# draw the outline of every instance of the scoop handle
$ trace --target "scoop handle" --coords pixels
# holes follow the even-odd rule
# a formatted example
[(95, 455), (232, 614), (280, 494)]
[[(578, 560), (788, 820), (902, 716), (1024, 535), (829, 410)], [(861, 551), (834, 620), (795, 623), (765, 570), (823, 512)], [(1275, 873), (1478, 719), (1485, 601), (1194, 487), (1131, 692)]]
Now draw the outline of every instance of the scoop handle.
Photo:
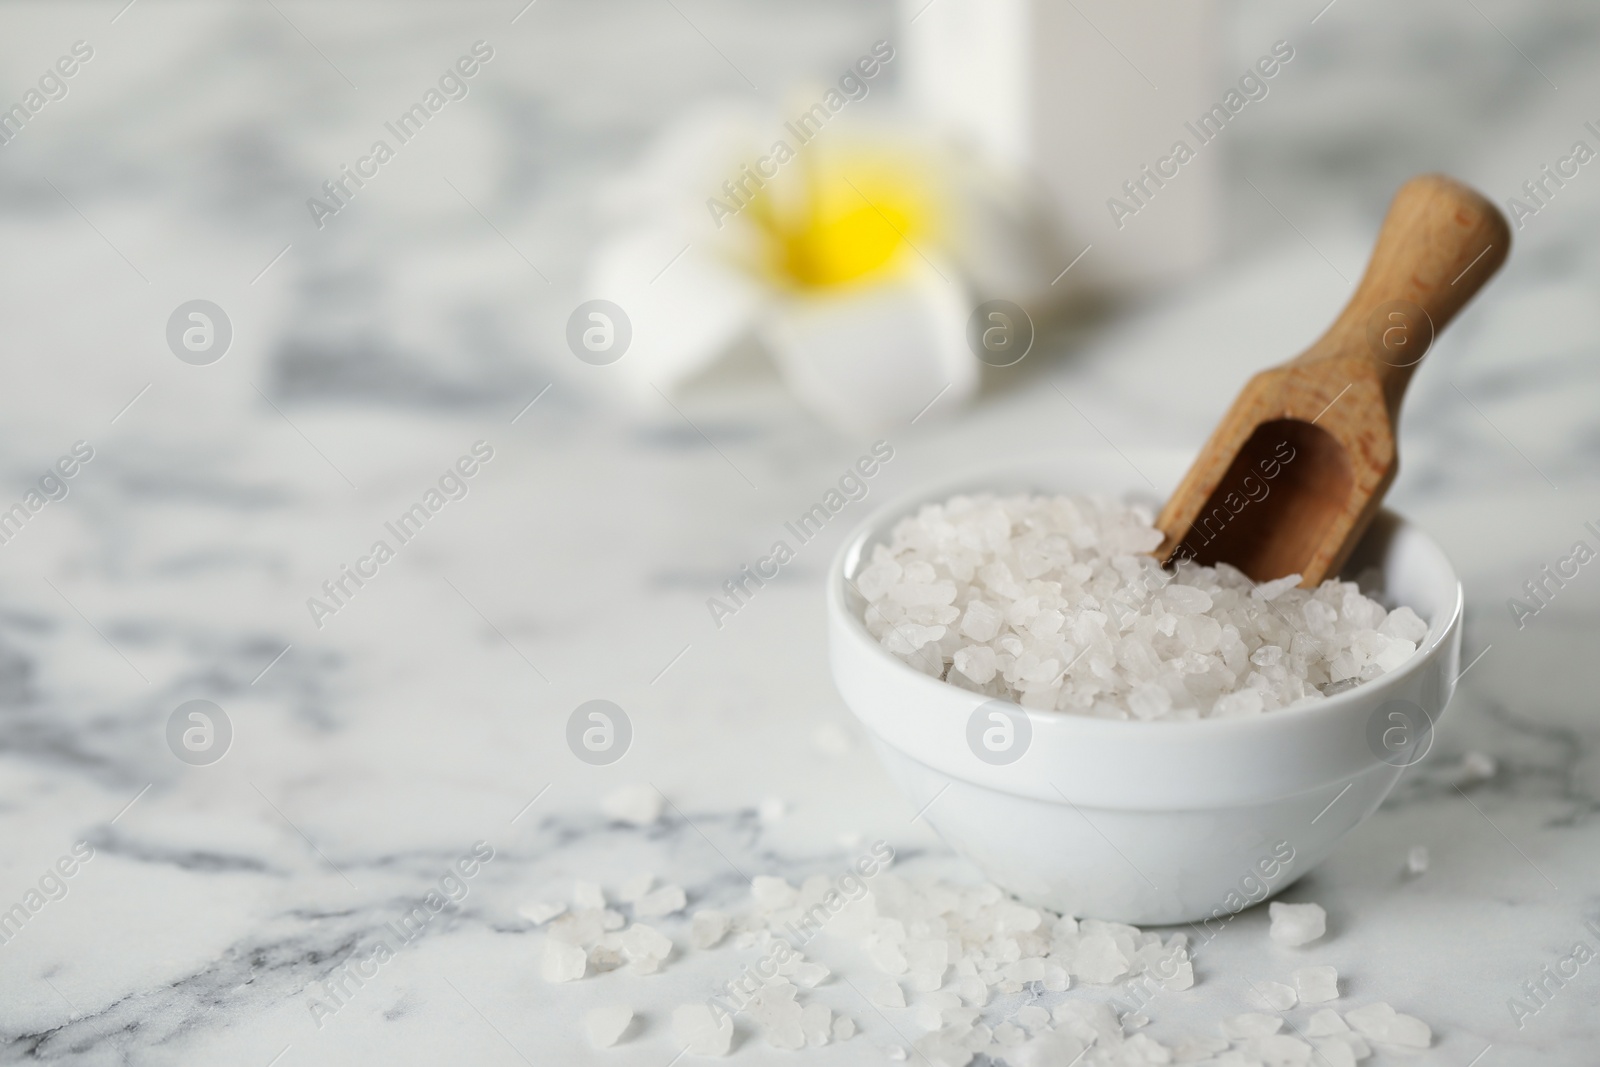
[(1493, 203), (1469, 186), (1441, 174), (1425, 174), (1410, 179), (1397, 192), (1386, 215), (1368, 266), (1353, 296), (1330, 329), (1300, 360), (1360, 356), (1373, 360), (1382, 381), (1391, 417), (1397, 414), (1400, 400), (1413, 372), (1434, 339), (1473, 295), (1493, 276), (1509, 254), (1511, 238), (1507, 220)]

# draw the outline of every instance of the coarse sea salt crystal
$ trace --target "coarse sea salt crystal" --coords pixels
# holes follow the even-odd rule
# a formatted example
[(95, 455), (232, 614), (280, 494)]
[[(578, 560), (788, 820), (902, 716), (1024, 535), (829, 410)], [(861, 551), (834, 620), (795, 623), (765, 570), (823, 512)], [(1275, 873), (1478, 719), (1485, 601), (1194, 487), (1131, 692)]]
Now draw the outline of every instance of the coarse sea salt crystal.
[(639, 898), (634, 905), (634, 913), (636, 917), (647, 918), (664, 916), (681, 910), (686, 905), (686, 896), (683, 888), (673, 885), (666, 885)]
[(1311, 1017), (1307, 1025), (1307, 1033), (1311, 1036), (1324, 1036), (1348, 1032), (1351, 1028), (1334, 1009), (1319, 1009)]
[(572, 902), (578, 907), (585, 909), (604, 909), (606, 902), (602, 889), (598, 884), (581, 880), (574, 883)]
[(995, 1043), (1005, 1047), (1015, 1047), (1025, 1042), (1027, 1038), (1026, 1032), (1021, 1028), (1009, 1022), (1005, 1022), (995, 1026), (993, 1035)]
[(1260, 1006), (1272, 1011), (1282, 1012), (1287, 1011), (1295, 1006), (1299, 998), (1295, 989), (1287, 985), (1273, 981), (1256, 982), (1251, 985), (1254, 998)]
[(697, 1055), (724, 1056), (730, 1049), (734, 1029), (731, 1016), (724, 1015), (719, 1019), (706, 1004), (687, 1004), (675, 1009), (672, 1016), (674, 1039), (684, 1045), (687, 1053)]
[(1212, 1060), (1215, 1055), (1228, 1050), (1230, 1044), (1229, 1040), (1202, 1036), (1189, 1036), (1179, 1040), (1173, 1049), (1173, 1061), (1179, 1063), (1192, 1063)]
[(945, 1011), (959, 1008), (959, 999), (955, 994), (932, 992), (921, 999), (914, 1008), (915, 1016), (919, 1024), (927, 1029), (936, 1030), (945, 1024)]
[(1323, 1003), (1338, 999), (1338, 975), (1335, 967), (1323, 965), (1300, 968), (1293, 972), (1292, 977), (1301, 1002), (1307, 1004)]
[(812, 1001), (803, 1007), (801, 1013), (801, 1025), (808, 1045), (814, 1047), (826, 1045), (832, 1037), (832, 1011), (823, 1003)]
[(1429, 851), (1425, 845), (1413, 845), (1408, 851), (1405, 865), (1407, 874), (1413, 877), (1419, 876), (1427, 871), (1429, 864)]
[(1112, 937), (1104, 934), (1096, 934), (1085, 937), (1080, 941), (1071, 972), (1086, 982), (1097, 984), (1109, 984), (1127, 972), (1129, 961)]
[(620, 935), (620, 947), (623, 957), (629, 961), (629, 971), (638, 974), (652, 974), (659, 970), (662, 963), (670, 956), (673, 945), (670, 939), (652, 927), (641, 923), (635, 923)]
[(1329, 580), (1315, 590), (1300, 590), (1298, 574), (1257, 586), (1233, 567), (1185, 566), (1167, 573), (1149, 553), (1162, 541), (1148, 511), (1106, 498), (976, 495), (927, 504), (898, 524), (856, 576), (868, 629), (891, 652), (922, 672), (987, 696), (1011, 699), (1026, 707), (1108, 717), (1158, 720), (1265, 714), (1369, 681), (1405, 663), (1425, 638), (1428, 624), (1407, 607), (1387, 611), (1352, 582)]
[(631, 1007), (623, 1005), (598, 1008), (588, 1012), (584, 1019), (590, 1040), (596, 1047), (606, 1048), (614, 1046), (633, 1019), (633, 1011)]
[(904, 1008), (907, 1004), (902, 987), (896, 982), (892, 980), (887, 980), (874, 987), (868, 998), (875, 1004), (882, 1007)]
[(691, 921), (690, 943), (693, 948), (704, 950), (714, 948), (728, 932), (729, 924), (727, 915), (718, 909), (701, 909), (695, 913)]
[(1387, 1003), (1377, 1002), (1345, 1012), (1345, 1019), (1353, 1029), (1374, 1042), (1409, 1048), (1426, 1049), (1431, 1043), (1431, 1029), (1419, 1019), (1397, 1012)]
[(1487, 780), (1493, 777), (1497, 770), (1497, 761), (1492, 757), (1479, 751), (1469, 751), (1463, 757), (1457, 768), (1455, 776), (1458, 784), (1465, 784)]
[(1312, 1041), (1318, 1067), (1356, 1067), (1358, 1060), (1354, 1047), (1348, 1041), (1334, 1037), (1320, 1037)]
[(831, 971), (824, 965), (811, 961), (799, 960), (781, 972), (792, 979), (795, 984), (803, 988), (814, 988), (830, 975)]
[(646, 784), (634, 784), (620, 787), (606, 794), (600, 802), (601, 811), (613, 820), (637, 826), (653, 825), (659, 818), (664, 807), (664, 798), (653, 786)]
[(1251, 1060), (1276, 1067), (1301, 1067), (1311, 1062), (1313, 1051), (1312, 1046), (1296, 1037), (1284, 1033), (1251, 1037), (1245, 1041), (1239, 1049)]
[(747, 1004), (750, 1016), (760, 1027), (765, 1038), (773, 1047), (794, 1050), (804, 1047), (807, 1038), (802, 1024), (803, 1009), (796, 1001), (797, 988), (785, 981), (780, 980), (763, 985)]
[(559, 983), (577, 980), (584, 976), (588, 963), (588, 956), (584, 948), (552, 938), (546, 938), (544, 945), (541, 967), (541, 975), (546, 981)]
[(551, 903), (535, 901), (522, 904), (518, 910), (520, 915), (536, 925), (540, 925), (560, 915), (566, 911), (567, 905), (563, 903)]
[(1274, 901), (1268, 906), (1271, 923), (1269, 934), (1273, 941), (1283, 945), (1294, 947), (1306, 944), (1323, 936), (1326, 929), (1326, 915), (1324, 909), (1315, 903), (1295, 904)]
[(649, 891), (656, 877), (650, 873), (641, 873), (623, 883), (617, 894), (617, 899), (623, 903), (635, 903)]
[[(993, 885), (963, 886), (883, 872), (873, 877), (867, 893), (830, 919), (829, 934), (853, 943), (891, 977), (864, 987), (875, 1006), (904, 1008), (906, 985), (919, 990), (912, 1011), (893, 1023), (915, 1039), (913, 1057), (936, 1067), (968, 1065), (980, 1056), (1007, 1067), (1112, 1067), (1138, 1067), (1205, 1062), (1222, 1067), (1346, 1067), (1372, 1054), (1367, 1041), (1397, 1048), (1427, 1048), (1432, 1038), (1425, 1024), (1379, 1003), (1351, 1012), (1349, 1025), (1336, 1011), (1320, 1009), (1290, 1035), (1280, 1014), (1248, 1013), (1220, 1020), (1225, 1040), (1194, 1035), (1168, 1048), (1142, 1028), (1151, 1020), (1140, 1010), (1120, 1017), (1092, 994), (1060, 1000), (1052, 1013), (1028, 1002), (991, 1026), (981, 1017), (992, 996), (1066, 989), (1069, 968), (1120, 981), (1145, 974), (1166, 990), (1193, 984), (1186, 934), (1166, 938), (1126, 924), (1076, 919), (1016, 902)], [(624, 966), (638, 974), (653, 974), (675, 950), (672, 938), (641, 922), (625, 927), (621, 912), (591, 906), (560, 915), (547, 925), (542, 969), (551, 981), (568, 981)], [(775, 1048), (798, 1049), (847, 1039), (856, 1025), (802, 991), (825, 978), (829, 970), (794, 951), (740, 1009), (763, 1039)], [(731, 939), (733, 949), (764, 950), (834, 886), (828, 875), (818, 873), (796, 887), (774, 877), (759, 881), (746, 908), (731, 915), (705, 908), (685, 922), (694, 951)], [(675, 1037), (697, 1055), (724, 1055), (730, 1050), (735, 1028), (732, 1019), (702, 1003), (673, 1012)], [(1337, 975), (1331, 967), (1310, 966), (1293, 971), (1294, 988), (1253, 978), (1275, 1007), (1337, 994)], [(1187, 983), (1173, 984), (1174, 965), (1190, 970)], [(591, 905), (604, 897), (594, 886), (580, 893)], [(625, 896), (647, 883), (636, 877), (624, 889)], [(590, 1039), (599, 1046), (606, 1034), (595, 1030)], [(910, 1022), (926, 1033), (904, 1030)]]

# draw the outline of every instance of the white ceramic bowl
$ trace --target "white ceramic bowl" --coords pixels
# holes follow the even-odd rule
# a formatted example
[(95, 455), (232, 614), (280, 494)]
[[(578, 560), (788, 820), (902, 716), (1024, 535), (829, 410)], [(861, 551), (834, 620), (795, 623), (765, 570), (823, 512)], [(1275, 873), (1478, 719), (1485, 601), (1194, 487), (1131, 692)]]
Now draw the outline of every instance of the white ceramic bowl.
[[(1325, 859), (1340, 838), (1377, 808), (1406, 766), (1425, 755), (1458, 673), (1463, 595), (1452, 566), (1433, 540), (1393, 512), (1382, 511), (1345, 570), (1351, 576), (1376, 567), (1378, 596), (1412, 607), (1430, 626), (1417, 655), (1393, 672), (1315, 704), (1246, 718), (1173, 722), (1118, 721), (1004, 705), (1032, 734), (1020, 759), (1002, 766), (983, 761), (969, 744), (969, 721), (987, 698), (923, 675), (885, 651), (862, 624), (863, 601), (849, 582), (896, 522), (924, 503), (974, 491), (1099, 492), (1153, 503), (1159, 498), (1119, 453), (1078, 453), (1058, 459), (1000, 466), (934, 486), (877, 509), (847, 540), (830, 568), (827, 591), (831, 672), (844, 700), (871, 733), (891, 777), (943, 839), (991, 879), (1023, 900), (1075, 915), (1142, 924), (1190, 922), (1225, 916), (1273, 895)], [(1187, 467), (1182, 457), (1142, 457), (1139, 468), (1166, 491)]]

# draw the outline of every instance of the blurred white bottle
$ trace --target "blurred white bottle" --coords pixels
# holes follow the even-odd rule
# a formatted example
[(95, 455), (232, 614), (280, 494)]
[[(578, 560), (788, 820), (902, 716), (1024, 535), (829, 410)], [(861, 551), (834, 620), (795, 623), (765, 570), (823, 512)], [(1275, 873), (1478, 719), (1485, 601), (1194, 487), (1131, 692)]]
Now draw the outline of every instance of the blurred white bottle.
[[(1175, 141), (1197, 142), (1183, 124), (1206, 111), (1225, 89), (1215, 71), (1219, 33), (1215, 0), (900, 0), (908, 100), (930, 121), (961, 137), (995, 163), (1031, 172), (1043, 185), (1071, 255), (1093, 246), (1072, 271), (1072, 283), (1128, 289), (1181, 279), (1210, 262), (1219, 244), (1221, 144), (1206, 144), (1158, 187), (1141, 169), (1171, 155)], [(1137, 215), (1116, 217), (1109, 200), (1133, 203), (1123, 185), (1130, 181), (1144, 183)]]

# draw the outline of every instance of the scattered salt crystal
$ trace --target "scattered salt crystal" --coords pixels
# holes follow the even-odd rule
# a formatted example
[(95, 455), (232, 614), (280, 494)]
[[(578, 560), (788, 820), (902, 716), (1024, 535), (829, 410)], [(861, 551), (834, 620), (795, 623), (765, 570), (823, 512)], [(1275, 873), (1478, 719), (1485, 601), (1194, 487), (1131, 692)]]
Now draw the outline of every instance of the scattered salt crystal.
[(1206, 1061), (1210, 1060), (1218, 1053), (1226, 1051), (1230, 1044), (1228, 1040), (1197, 1035), (1181, 1038), (1172, 1050), (1173, 1062), (1184, 1063)]
[(1319, 1009), (1312, 1016), (1307, 1025), (1307, 1033), (1312, 1036), (1324, 1036), (1348, 1032), (1350, 1028), (1338, 1012), (1332, 1009)]
[(919, 1053), (919, 1057), (935, 1067), (966, 1067), (974, 1057), (974, 1050), (967, 1047), (963, 1040), (972, 1033), (971, 1028), (952, 1026), (924, 1036), (915, 1042), (913, 1047)]
[(523, 904), (518, 910), (520, 915), (536, 925), (540, 925), (560, 915), (566, 911), (566, 903), (549, 903), (536, 901)]
[(938, 1030), (945, 1024), (945, 1011), (960, 1007), (959, 999), (953, 994), (938, 992), (931, 992), (921, 999), (914, 1008), (915, 1016), (918, 1024), (929, 1030)]
[(869, 998), (874, 1004), (883, 1007), (891, 1007), (902, 1008), (907, 1005), (902, 987), (896, 982), (892, 980), (887, 980), (874, 988)]
[(584, 948), (552, 938), (547, 938), (544, 943), (543, 957), (541, 965), (541, 975), (547, 982), (566, 982), (582, 978), (587, 968), (588, 956)]
[(639, 898), (634, 905), (634, 916), (643, 918), (664, 916), (680, 910), (686, 905), (686, 896), (683, 888), (673, 885), (666, 885)]
[(889, 1060), (897, 1062), (905, 1061), (908, 1055), (907, 1051), (904, 1047), (897, 1045), (889, 1045), (884, 1048), (885, 1055)]
[(1326, 929), (1326, 914), (1322, 907), (1314, 903), (1294, 904), (1275, 901), (1268, 906), (1271, 923), (1269, 934), (1273, 941), (1291, 947), (1303, 945), (1322, 937)]
[(944, 971), (947, 969), (949, 945), (947, 941), (941, 940), (912, 940), (907, 942), (903, 949), (910, 974), (910, 980), (913, 990), (932, 991), (941, 988)]
[[(1066, 989), (1068, 970), (1097, 985), (1147, 975), (1166, 989), (1186, 988), (1194, 982), (1186, 934), (1167, 938), (1126, 924), (1076, 919), (1022, 904), (992, 885), (971, 887), (908, 879), (887, 870), (873, 877), (870, 893), (835, 914), (829, 932), (857, 943), (881, 969), (904, 978), (881, 981), (868, 996), (877, 1008), (905, 1008), (905, 985), (919, 991), (913, 1009), (916, 1023), (928, 1032), (915, 1042), (915, 1057), (934, 1067), (964, 1067), (980, 1054), (1009, 1067), (1059, 1067), (1096, 1053), (1083, 1063), (1135, 1066), (1208, 1062), (1217, 1067), (1348, 1067), (1371, 1054), (1367, 1041), (1400, 1048), (1428, 1048), (1432, 1032), (1420, 1021), (1379, 1003), (1349, 1013), (1350, 1024), (1335, 1011), (1319, 1008), (1292, 1037), (1277, 1014), (1248, 1013), (1221, 1020), (1225, 1040), (1193, 1036), (1168, 1049), (1142, 1029), (1151, 1021), (1138, 1009), (1119, 1017), (1108, 1004), (1077, 998), (1060, 1001), (1052, 1014), (1033, 1002), (991, 1027), (980, 1018), (993, 995)], [(581, 882), (574, 895), (584, 905), (549, 919), (540, 970), (548, 981), (569, 981), (625, 966), (636, 975), (658, 972), (674, 950), (673, 941), (661, 932), (605, 907), (599, 886)], [(855, 1033), (854, 1022), (799, 994), (829, 976), (828, 968), (792, 952), (742, 1006), (763, 1038), (775, 1048), (794, 1049), (844, 1040)], [(834, 887), (830, 877), (813, 874), (798, 888), (778, 878), (758, 878), (752, 888), (752, 906), (731, 916), (704, 908), (690, 920), (689, 944), (700, 950), (730, 940), (735, 949), (763, 949)], [(1254, 993), (1273, 1013), (1338, 997), (1338, 975), (1332, 967), (1308, 966), (1293, 971), (1293, 986), (1257, 980)], [(734, 1022), (706, 1005), (685, 1005), (672, 1014), (675, 1034), (696, 1055), (724, 1055), (731, 1049)], [(1325, 931), (1325, 916), (1317, 905), (1274, 905), (1271, 909), (1275, 940), (1285, 922), (1297, 934)], [(603, 1048), (630, 1026), (631, 1009), (611, 1008), (584, 1018), (592, 1043)], [(651, 879), (640, 876), (623, 885), (622, 897), (635, 896), (635, 912), (672, 886), (650, 891)]]
[(974, 973), (970, 975), (963, 975), (956, 981), (956, 992), (967, 1005), (973, 1007), (982, 1007), (988, 1003), (990, 995), (989, 985)]
[(597, 942), (589, 947), (588, 952), (589, 966), (597, 973), (604, 973), (618, 968), (627, 962), (622, 950), (620, 935), (613, 933), (607, 933)]
[(653, 824), (659, 819), (664, 805), (663, 795), (649, 784), (634, 784), (620, 787), (606, 794), (600, 802), (601, 811), (611, 819), (637, 826), (645, 826)]
[(1295, 989), (1287, 985), (1272, 981), (1251, 984), (1254, 1000), (1261, 1006), (1271, 1011), (1284, 1012), (1294, 1007), (1299, 998)]
[(1313, 1040), (1312, 1045), (1315, 1051), (1318, 1064), (1328, 1067), (1356, 1067), (1357, 1059), (1354, 1048), (1349, 1042), (1337, 1037), (1323, 1037)]
[(867, 953), (869, 958), (879, 970), (891, 975), (905, 974), (909, 968), (900, 944), (876, 936), (867, 946)]
[(1420, 1020), (1408, 1015), (1397, 1013), (1388, 1003), (1376, 1002), (1345, 1013), (1345, 1018), (1356, 1031), (1374, 1042), (1411, 1048), (1427, 1048), (1431, 1043), (1431, 1029)]
[(1086, 1051), (1091, 1047), (1089, 1041), (1072, 1034), (1055, 1031), (1047, 1031), (1037, 1034), (1023, 1045), (1004, 1054), (1004, 1062), (1010, 1067), (1056, 1067), (1060, 1065), (1075, 1065), (1081, 1061)]
[(633, 1019), (633, 1008), (623, 1005), (598, 1008), (588, 1012), (585, 1017), (585, 1025), (591, 1042), (598, 1048), (606, 1048), (614, 1046)]
[(782, 798), (775, 796), (768, 796), (761, 800), (757, 808), (758, 819), (764, 824), (771, 824), (780, 821), (785, 815), (787, 811), (786, 803)]
[(1419, 876), (1427, 871), (1429, 864), (1429, 851), (1425, 845), (1413, 845), (1408, 851), (1406, 861), (1406, 873), (1413, 877)]
[(1493, 777), (1497, 770), (1497, 761), (1492, 757), (1479, 751), (1469, 751), (1463, 757), (1455, 773), (1455, 778), (1458, 784), (1465, 784), (1487, 780)]
[(732, 1017), (725, 1015), (719, 1020), (706, 1004), (688, 1004), (676, 1008), (672, 1014), (674, 1039), (686, 1046), (685, 1051), (695, 1055), (726, 1055), (730, 1049), (733, 1033)]
[(1336, 969), (1331, 966), (1310, 966), (1294, 970), (1292, 976), (1300, 1001), (1307, 1004), (1324, 1003), (1338, 998), (1338, 977)]
[(1365, 1038), (1355, 1032), (1346, 1032), (1341, 1034), (1331, 1035), (1327, 1040), (1340, 1042), (1349, 1047), (1354, 1058), (1359, 1061), (1371, 1057), (1373, 1051)]
[(786, 976), (792, 978), (795, 983), (803, 988), (814, 988), (832, 973), (826, 966), (812, 961), (800, 960), (787, 969)]
[(1027, 1038), (1026, 1033), (1019, 1027), (1011, 1023), (1007, 1022), (998, 1024), (994, 1029), (993, 1036), (995, 1043), (1004, 1047), (1015, 1047), (1022, 1044)]
[(585, 881), (578, 881), (574, 883), (573, 896), (573, 902), (577, 907), (585, 909), (604, 909), (606, 902), (602, 889), (598, 884)]
[(1071, 971), (1084, 981), (1095, 984), (1110, 984), (1127, 972), (1129, 960), (1122, 952), (1113, 938), (1104, 934), (1096, 934), (1082, 938)]
[(793, 1050), (805, 1047), (806, 1035), (802, 1023), (803, 1009), (796, 1001), (796, 988), (788, 982), (780, 980), (763, 985), (749, 1001), (748, 1010), (751, 1017), (761, 1028), (764, 1037), (773, 1047)]
[(814, 1001), (805, 1005), (801, 1012), (801, 1025), (807, 1044), (814, 1047), (826, 1045), (832, 1036), (832, 1019), (831, 1010), (824, 1004)]
[(602, 911), (594, 909), (583, 909), (561, 915), (549, 924), (547, 931), (549, 937), (567, 944), (583, 946), (598, 940), (607, 929), (601, 920)]
[(662, 963), (670, 956), (673, 946), (671, 940), (650, 926), (640, 923), (635, 923), (621, 934), (620, 943), (622, 955), (629, 961), (629, 970), (637, 974), (651, 974), (659, 970)]
[(1221, 1020), (1221, 1028), (1224, 1036), (1234, 1040), (1276, 1034), (1281, 1028), (1284, 1022), (1280, 1017), (1257, 1013), (1244, 1013)]
[(646, 872), (638, 875), (624, 882), (617, 895), (619, 902), (634, 904), (649, 891), (654, 882), (655, 876), (651, 873)]
[(695, 913), (691, 920), (690, 943), (693, 948), (705, 950), (715, 947), (725, 935), (728, 929), (728, 919), (724, 912), (714, 909), (701, 909)]
[(1299, 1067), (1310, 1063), (1313, 1052), (1312, 1046), (1294, 1036), (1282, 1034), (1256, 1036), (1248, 1039), (1240, 1049), (1248, 1058), (1277, 1067)]

